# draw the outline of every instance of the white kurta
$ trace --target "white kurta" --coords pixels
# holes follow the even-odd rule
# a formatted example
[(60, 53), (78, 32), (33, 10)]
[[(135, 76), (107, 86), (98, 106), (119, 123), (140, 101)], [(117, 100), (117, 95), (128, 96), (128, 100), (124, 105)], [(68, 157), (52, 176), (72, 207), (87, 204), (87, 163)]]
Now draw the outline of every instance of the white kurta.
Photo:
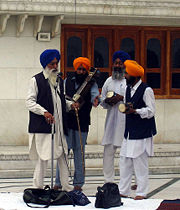
[(112, 77), (109, 77), (105, 82), (103, 86), (101, 96), (102, 94), (102, 99), (101, 106), (105, 109), (107, 109), (107, 112), (105, 126), (104, 135), (102, 141), (102, 145), (106, 145), (111, 144), (115, 146), (120, 147), (124, 136), (125, 122), (125, 115), (121, 113), (118, 109), (118, 107), (121, 102), (120, 102), (113, 106), (111, 106), (104, 102), (107, 92), (112, 91), (113, 91), (118, 94), (124, 96), (125, 92), (126, 82), (124, 78), (121, 80), (113, 80)]
[[(132, 140), (126, 139), (124, 139), (122, 143), (120, 154), (120, 156), (123, 156), (131, 158), (136, 158), (145, 152), (150, 156), (153, 156), (153, 137), (148, 138), (135, 140), (131, 139)], [(150, 119), (151, 118), (155, 115), (155, 99), (154, 94), (152, 88), (148, 87), (145, 91), (143, 96), (143, 100), (147, 106), (140, 109), (136, 109), (137, 114), (139, 114), (142, 119), (146, 118)], [(142, 80), (141, 80), (132, 88), (131, 89), (131, 97), (132, 97), (139, 86), (142, 82)]]
[[(54, 106), (54, 112), (53, 116), (55, 117), (55, 128), (56, 132), (54, 136), (54, 159), (56, 159), (61, 156), (63, 150), (62, 149), (62, 143), (67, 154), (67, 145), (63, 129), (62, 118), (61, 100), (60, 99), (58, 95), (57, 96), (54, 87), (50, 84), (52, 95)], [(29, 136), (29, 149), (30, 159), (38, 159), (38, 155), (42, 160), (50, 160), (51, 158), (51, 148), (52, 134), (30, 133)], [(46, 112), (49, 110), (45, 110), (43, 107), (36, 103), (37, 99), (38, 89), (35, 77), (33, 77), (30, 81), (26, 103), (27, 108), (32, 112), (39, 115), (44, 115), (44, 112)]]
[[(136, 192), (136, 196), (141, 196), (145, 197), (147, 196), (148, 188), (148, 156), (152, 156), (153, 154), (153, 137), (149, 137), (149, 138), (134, 140), (136, 139), (128, 139), (128, 138), (123, 140), (120, 153), (120, 179), (119, 188), (120, 194), (122, 194), (126, 196), (130, 196), (130, 191), (131, 179), (133, 174), (133, 170), (134, 170), (136, 178), (137, 188)], [(142, 119), (144, 118), (148, 118), (148, 119), (153, 117), (155, 113), (155, 100), (153, 91), (149, 86), (145, 91), (143, 96), (143, 100), (147, 106), (140, 109), (136, 109), (137, 114), (139, 114)], [(142, 82), (141, 79), (135, 86), (131, 88), (131, 97), (133, 96), (139, 86)]]

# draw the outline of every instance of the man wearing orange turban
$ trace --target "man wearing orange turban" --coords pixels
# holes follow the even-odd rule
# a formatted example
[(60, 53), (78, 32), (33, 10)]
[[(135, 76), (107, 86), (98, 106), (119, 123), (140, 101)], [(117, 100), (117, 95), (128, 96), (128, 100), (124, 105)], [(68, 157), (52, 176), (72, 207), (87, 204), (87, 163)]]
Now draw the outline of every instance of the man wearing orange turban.
[(90, 60), (88, 58), (84, 57), (79, 57), (77, 58), (73, 61), (73, 64), (74, 68), (77, 72), (77, 69), (81, 66), (87, 70), (88, 71), (89, 71), (91, 64), (90, 65)]
[(155, 99), (153, 91), (148, 85), (142, 82), (141, 78), (144, 74), (144, 68), (135, 61), (129, 60), (124, 61), (125, 69), (125, 77), (127, 82), (127, 86), (124, 98), (125, 103), (131, 103), (133, 106), (133, 108), (130, 107), (125, 113), (126, 117), (125, 131), (120, 153), (120, 178), (119, 189), (121, 196), (126, 197), (130, 196), (130, 186), (133, 173), (133, 169), (135, 174), (137, 185), (136, 195), (135, 200), (140, 200), (146, 198), (148, 190), (148, 175), (149, 171), (148, 166), (148, 156), (153, 156), (153, 137), (156, 133), (156, 128), (154, 116), (155, 114)]
[[(85, 179), (83, 165), (84, 161), (84, 157), (82, 161), (81, 147), (78, 128), (77, 119), (75, 113), (72, 111), (67, 113), (68, 119), (67, 118), (68, 126), (68, 134), (67, 138), (68, 148), (73, 150), (74, 158), (74, 165), (75, 167), (73, 184), (75, 190), (79, 190), (81, 191), (84, 184)], [(91, 88), (88, 92), (84, 97), (84, 102), (78, 112), (79, 119), (82, 139), (83, 153), (84, 154), (87, 137), (89, 129), (90, 121), (90, 114), (92, 107), (92, 106), (97, 107), (99, 94), (98, 86), (95, 81)], [(81, 88), (81, 86), (88, 75), (88, 72), (90, 68), (91, 64), (89, 59), (85, 57), (79, 57), (74, 60), (73, 64), (75, 71), (72, 75), (69, 75), (65, 81), (65, 87), (66, 95), (72, 98), (77, 91), (80, 86)], [(57, 169), (56, 178), (56, 186), (60, 185), (59, 184), (58, 171)], [(74, 106), (77, 106), (73, 108), (78, 108), (78, 102), (76, 102)]]

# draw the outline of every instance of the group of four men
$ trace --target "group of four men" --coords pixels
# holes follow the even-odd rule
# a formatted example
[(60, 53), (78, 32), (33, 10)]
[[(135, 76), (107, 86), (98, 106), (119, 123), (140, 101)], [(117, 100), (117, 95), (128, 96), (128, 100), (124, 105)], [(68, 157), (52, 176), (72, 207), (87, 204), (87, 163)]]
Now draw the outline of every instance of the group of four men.
[[(113, 54), (113, 60), (112, 75), (105, 82), (102, 89), (101, 97), (99, 97), (98, 85), (94, 82), (90, 89), (85, 96), (83, 104), (68, 99), (72, 98), (87, 77), (91, 66), (89, 59), (84, 57), (76, 58), (73, 63), (74, 70), (74, 74), (68, 77), (64, 81), (60, 78), (57, 83), (58, 64), (60, 60), (60, 53), (56, 50), (49, 49), (44, 51), (40, 56), (40, 62), (43, 68), (42, 72), (34, 76), (30, 81), (26, 105), (30, 112), (29, 125), (29, 138), (30, 142), (29, 146), (31, 159), (37, 159), (34, 173), (33, 182), (34, 187), (43, 188), (43, 181), (48, 160), (51, 158), (51, 133), (52, 124), (55, 124), (54, 145), (54, 159), (57, 159), (56, 180), (55, 188), (61, 187), (68, 191), (73, 189), (68, 182), (68, 176), (67, 155), (69, 150), (72, 149), (74, 156), (74, 165), (75, 169), (73, 183), (75, 190), (81, 190), (84, 183), (84, 160), (85, 146), (89, 129), (90, 121), (90, 114), (92, 106), (97, 107), (99, 103), (107, 110), (104, 135), (102, 142), (104, 146), (103, 169), (105, 182), (114, 182), (114, 155), (118, 147), (121, 147), (120, 158), (120, 178), (119, 189), (121, 196), (126, 197), (130, 196), (131, 181), (133, 173), (135, 173), (137, 187), (135, 199), (139, 200), (146, 197), (148, 189), (148, 156), (153, 155), (153, 137), (156, 133), (154, 116), (155, 112), (155, 102), (153, 90), (142, 82), (141, 78), (144, 73), (144, 69), (136, 62), (131, 60), (129, 55), (126, 52), (118, 51)], [(122, 114), (118, 108), (120, 103), (131, 103), (132, 105)], [(80, 140), (78, 122), (75, 112), (78, 112), (81, 135), (81, 142)], [(108, 94), (109, 92), (114, 93), (109, 98)]]

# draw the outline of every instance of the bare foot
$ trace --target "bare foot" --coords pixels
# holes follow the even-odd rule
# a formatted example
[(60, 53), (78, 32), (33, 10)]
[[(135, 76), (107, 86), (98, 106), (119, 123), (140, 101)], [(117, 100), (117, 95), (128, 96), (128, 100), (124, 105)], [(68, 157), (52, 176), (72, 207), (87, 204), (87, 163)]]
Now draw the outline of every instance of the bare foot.
[(124, 198), (128, 198), (129, 197), (122, 194), (119, 195)]
[(139, 200), (146, 199), (146, 197), (142, 196), (137, 196), (133, 199), (135, 200)]

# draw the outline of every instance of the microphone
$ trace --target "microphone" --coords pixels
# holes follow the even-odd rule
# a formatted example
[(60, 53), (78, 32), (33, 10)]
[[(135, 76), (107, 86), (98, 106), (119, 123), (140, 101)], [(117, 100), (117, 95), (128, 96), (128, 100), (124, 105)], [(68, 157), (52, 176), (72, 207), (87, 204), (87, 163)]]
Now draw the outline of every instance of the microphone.
[(60, 82), (59, 81), (61, 78), (63, 74), (64, 73), (60, 72), (57, 74), (56, 82)]

